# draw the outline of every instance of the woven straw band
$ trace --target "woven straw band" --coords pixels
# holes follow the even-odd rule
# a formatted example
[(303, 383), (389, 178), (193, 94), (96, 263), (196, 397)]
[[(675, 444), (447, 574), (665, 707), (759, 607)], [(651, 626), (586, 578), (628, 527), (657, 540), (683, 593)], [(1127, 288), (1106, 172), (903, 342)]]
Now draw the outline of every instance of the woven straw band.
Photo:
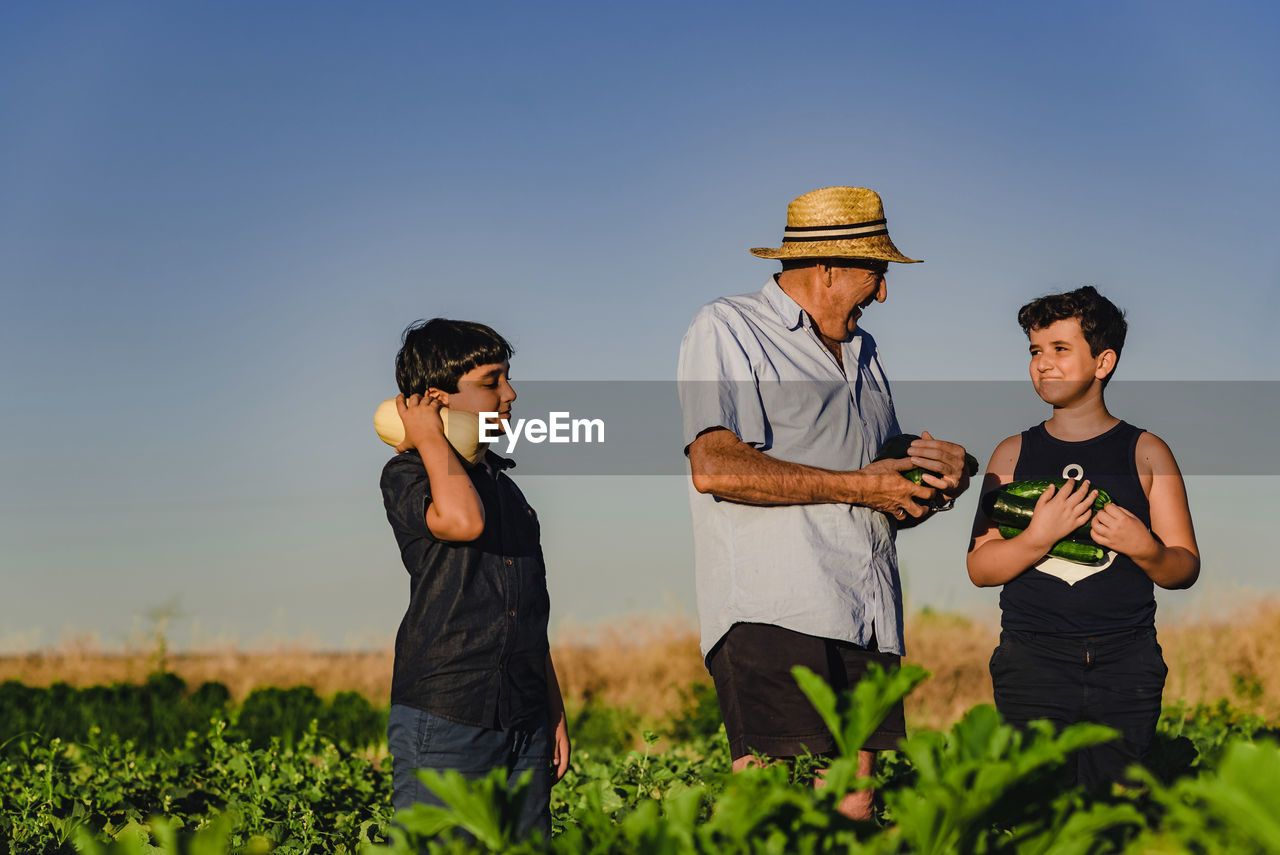
[(867, 222), (844, 225), (822, 226), (788, 227), (784, 230), (784, 242), (805, 242), (848, 239), (888, 234), (885, 218)]

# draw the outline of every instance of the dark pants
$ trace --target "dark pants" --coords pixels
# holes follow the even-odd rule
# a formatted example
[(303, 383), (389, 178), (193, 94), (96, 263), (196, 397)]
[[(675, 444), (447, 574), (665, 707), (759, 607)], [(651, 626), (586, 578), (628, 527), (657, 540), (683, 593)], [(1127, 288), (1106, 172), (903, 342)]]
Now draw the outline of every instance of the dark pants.
[(1167, 671), (1154, 629), (1137, 629), (1086, 638), (1005, 630), (990, 660), (996, 707), (1007, 722), (1021, 727), (1033, 719), (1046, 719), (1059, 726), (1080, 722), (1102, 723), (1121, 732), (1119, 740), (1078, 751), (1072, 760), (1075, 782), (1089, 788), (1121, 780), (1128, 765), (1141, 762), (1153, 740)]
[(443, 805), (442, 801), (424, 785), (414, 772), (420, 769), (443, 771), (454, 769), (471, 779), (483, 777), (496, 768), (507, 769), (509, 784), (514, 784), (527, 769), (533, 771), (519, 823), (521, 836), (537, 830), (547, 841), (551, 838), (550, 793), (553, 782), (551, 767), (552, 745), (545, 715), (532, 729), (491, 729), (460, 724), (405, 705), (393, 705), (390, 710), (388, 733), (389, 750), (393, 757), (393, 805), (398, 811), (414, 804)]
[[(819, 755), (834, 753), (836, 742), (820, 715), (800, 689), (790, 669), (800, 664), (820, 675), (837, 693), (854, 688), (873, 662), (888, 671), (899, 665), (899, 656), (849, 643), (807, 635), (772, 625), (741, 623), (734, 625), (709, 656), (708, 666), (714, 680), (733, 760), (751, 753), (774, 757), (794, 757), (809, 753)], [(867, 751), (894, 749), (905, 736), (904, 706), (899, 702), (861, 748)]]

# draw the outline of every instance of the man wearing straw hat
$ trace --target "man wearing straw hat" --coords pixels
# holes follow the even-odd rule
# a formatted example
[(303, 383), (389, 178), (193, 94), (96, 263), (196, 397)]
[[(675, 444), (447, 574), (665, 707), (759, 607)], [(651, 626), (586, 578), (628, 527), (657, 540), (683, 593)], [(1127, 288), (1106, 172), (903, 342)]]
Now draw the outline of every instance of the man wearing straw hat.
[[(736, 772), (757, 760), (757, 754), (777, 758), (833, 752), (835, 741), (790, 674), (793, 665), (805, 665), (840, 690), (855, 684), (871, 662), (894, 666), (902, 653), (902, 597), (895, 547), (896, 529), (921, 522), (938, 503), (946, 507), (968, 486), (963, 447), (924, 435), (910, 445), (907, 459), (872, 462), (884, 440), (900, 431), (874, 339), (857, 325), (865, 308), (885, 300), (888, 262), (913, 263), (890, 240), (879, 194), (863, 188), (831, 187), (804, 194), (790, 203), (782, 247), (751, 249), (758, 257), (782, 260), (783, 269), (757, 293), (719, 299), (699, 309), (681, 345), (679, 374), (685, 448), (690, 461), (698, 604), (703, 656), (716, 684)], [(859, 752), (860, 774), (870, 775), (875, 750), (894, 748), (905, 733), (901, 703)], [(840, 811), (856, 820), (871, 818), (871, 793), (864, 791), (846, 797)], [(920, 486), (900, 474), (918, 465), (929, 473)]]

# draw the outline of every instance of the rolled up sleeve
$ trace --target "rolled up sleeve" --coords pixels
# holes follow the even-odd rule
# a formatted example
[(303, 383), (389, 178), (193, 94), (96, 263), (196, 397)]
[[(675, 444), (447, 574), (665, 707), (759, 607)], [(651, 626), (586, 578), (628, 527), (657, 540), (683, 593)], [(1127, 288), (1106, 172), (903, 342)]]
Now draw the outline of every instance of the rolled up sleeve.
[(426, 524), (425, 513), (431, 501), (430, 482), (420, 457), (415, 454), (401, 454), (389, 461), (384, 468), (380, 481), (387, 517), (394, 530), (412, 535), (436, 539)]

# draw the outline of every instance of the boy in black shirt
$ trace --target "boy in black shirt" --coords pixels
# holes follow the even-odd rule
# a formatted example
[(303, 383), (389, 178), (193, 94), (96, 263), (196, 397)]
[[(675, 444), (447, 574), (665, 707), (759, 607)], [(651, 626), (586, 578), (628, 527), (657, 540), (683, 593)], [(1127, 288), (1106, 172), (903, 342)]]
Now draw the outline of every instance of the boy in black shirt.
[[(1183, 480), (1170, 449), (1159, 437), (1121, 421), (1107, 410), (1103, 393), (1123, 347), (1127, 325), (1119, 309), (1089, 285), (1072, 292), (1044, 297), (1021, 307), (1017, 318), (1030, 340), (1030, 375), (1037, 394), (1054, 409), (1048, 421), (1002, 441), (993, 453), (985, 478), (984, 493), (1016, 480), (1068, 478), (1062, 489), (1048, 488), (1038, 500), (1026, 530), (1007, 541), (979, 508), (967, 559), (969, 577), (978, 586), (1001, 586), (1002, 634), (990, 664), (996, 707), (1014, 725), (1043, 717), (1061, 725), (1090, 720), (1118, 729), (1121, 739), (1077, 753), (1076, 780), (1087, 787), (1119, 780), (1129, 764), (1140, 761), (1153, 739), (1167, 669), (1155, 636), (1153, 583), (1169, 589), (1190, 587), (1199, 575), (1200, 562)], [(1053, 545), (1092, 517), (1092, 540), (1108, 552), (1098, 565), (1074, 564), (1047, 554)], [(1097, 487), (1106, 491), (1113, 501), (1092, 514)]]
[[(533, 771), (532, 788), (526, 800), (520, 827), (550, 837), (549, 789), (567, 770), (570, 750), (564, 710), (547, 641), (549, 603), (537, 516), (504, 470), (515, 464), (476, 443), (477, 424), (459, 432), (458, 426), (487, 412), (491, 421), (507, 419), (516, 394), (508, 379), (510, 344), (488, 326), (470, 322), (436, 319), (407, 328), (396, 360), (397, 406), (406, 436), (381, 474), (384, 504), (410, 578), (410, 602), (397, 634), (388, 737), (394, 768), (393, 804), (398, 810), (415, 803), (441, 804), (413, 773), (419, 769), (455, 769), (473, 778), (504, 767), (513, 783), (525, 770)], [(448, 437), (440, 408), (449, 407)]]

